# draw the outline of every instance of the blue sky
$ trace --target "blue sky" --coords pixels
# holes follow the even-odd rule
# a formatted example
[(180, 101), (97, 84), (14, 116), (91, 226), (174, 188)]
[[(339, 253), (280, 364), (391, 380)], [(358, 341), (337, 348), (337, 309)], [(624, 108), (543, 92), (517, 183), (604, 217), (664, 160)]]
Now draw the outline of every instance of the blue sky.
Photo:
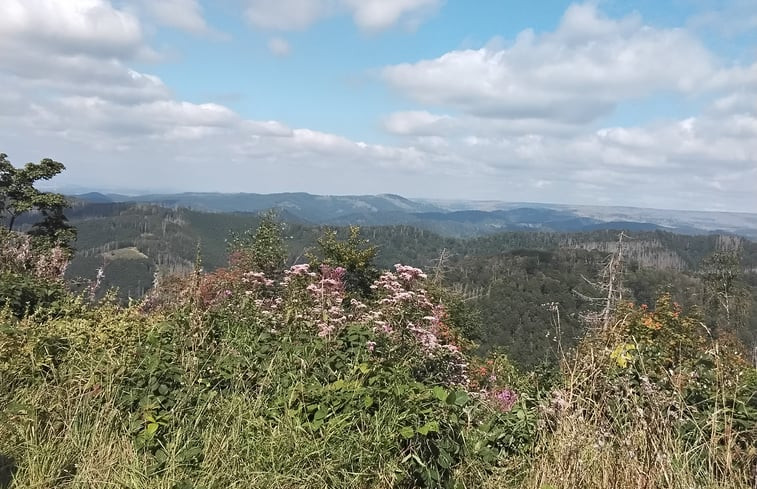
[[(490, 42), (508, 42), (526, 28), (545, 33), (554, 30), (571, 2), (547, 0), (542, 2), (466, 1), (448, 1), (418, 26), (410, 27), (400, 24), (376, 32), (360, 30), (347, 13), (316, 23), (305, 30), (253, 29), (237, 11), (227, 6), (208, 10), (207, 23), (229, 38), (214, 42), (176, 30), (163, 29), (156, 35), (156, 45), (169, 46), (168, 51), (178, 50), (169, 62), (155, 66), (147, 65), (142, 68), (158, 75), (175, 90), (178, 97), (197, 103), (213, 100), (230, 106), (243, 116), (254, 119), (276, 119), (297, 127), (314, 127), (356, 139), (387, 140), (387, 135), (376, 122), (384, 113), (415, 108), (412, 103), (393, 93), (376, 80), (374, 72), (384, 66), (420, 59), (434, 58), (456, 49), (479, 48)], [(608, 2), (597, 4), (606, 11), (622, 16), (639, 12), (660, 27), (679, 27), (683, 21), (698, 14), (694, 2)], [(640, 103), (628, 104), (609, 116), (606, 123), (636, 123), (653, 117), (684, 116), (697, 109), (694, 101), (683, 100), (675, 94), (663, 94)], [(272, 56), (267, 44), (270, 38), (284, 39), (292, 51), (286, 56)]]
[(329, 0), (3, 0), (0, 11), (0, 83), (0, 150), (17, 163), (52, 156), (68, 166), (55, 185), (118, 191), (303, 191), (328, 194), (397, 193), (412, 197), (487, 199), (692, 209), (757, 211), (757, 10), (754, 0), (593, 1)]

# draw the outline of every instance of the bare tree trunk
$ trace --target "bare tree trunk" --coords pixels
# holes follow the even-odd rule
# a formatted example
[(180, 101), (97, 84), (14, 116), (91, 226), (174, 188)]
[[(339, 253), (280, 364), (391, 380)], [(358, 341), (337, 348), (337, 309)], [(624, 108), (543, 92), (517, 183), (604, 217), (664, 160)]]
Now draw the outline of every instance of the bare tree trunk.
[(604, 328), (609, 327), (612, 313), (615, 309), (616, 304), (622, 300), (622, 287), (621, 282), (623, 251), (623, 239), (625, 236), (622, 231), (618, 238), (618, 242), (616, 252), (612, 255), (607, 268), (607, 276), (606, 280), (607, 294), (604, 309), (602, 315), (602, 324)]

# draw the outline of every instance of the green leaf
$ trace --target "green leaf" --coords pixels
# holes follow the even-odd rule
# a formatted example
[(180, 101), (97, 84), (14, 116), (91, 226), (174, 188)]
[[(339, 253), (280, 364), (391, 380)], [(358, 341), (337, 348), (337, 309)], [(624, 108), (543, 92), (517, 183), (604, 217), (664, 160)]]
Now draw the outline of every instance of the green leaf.
[(155, 453), (155, 458), (158, 463), (162, 463), (166, 461), (168, 457), (167, 453), (162, 449), (158, 449)]
[(411, 427), (407, 426), (402, 428), (401, 428), (399, 432), (401, 436), (405, 438), (405, 439), (409, 439), (413, 437), (415, 433), (415, 430)]
[(423, 461), (416, 453), (412, 453), (411, 456), (413, 460), (421, 466), (424, 467), (426, 467), (426, 465)]
[(452, 392), (448, 395), (446, 399), (446, 403), (450, 405), (463, 406), (469, 401), (469, 397), (467, 393), (460, 391)]
[(448, 394), (445, 400), (445, 403), (449, 405), (454, 405), (456, 400), (456, 393), (453, 391)]
[(440, 401), (445, 401), (448, 395), (447, 391), (443, 388), (439, 386), (435, 386), (433, 389), (433, 393), (436, 398)]
[(449, 453), (442, 449), (441, 449), (438, 456), (437, 460), (439, 465), (443, 468), (448, 469), (452, 466), (452, 458)]
[(153, 437), (154, 435), (157, 431), (159, 427), (159, 423), (153, 422), (147, 425), (145, 429), (145, 432), (148, 437)]
[(631, 352), (636, 349), (635, 345), (628, 343), (624, 343), (619, 345), (614, 349), (610, 355), (610, 358), (615, 361), (617, 365), (621, 368), (625, 369), (630, 361), (634, 358)]
[(418, 433), (425, 436), (432, 432), (439, 432), (439, 423), (436, 421), (430, 421), (425, 424), (417, 430)]

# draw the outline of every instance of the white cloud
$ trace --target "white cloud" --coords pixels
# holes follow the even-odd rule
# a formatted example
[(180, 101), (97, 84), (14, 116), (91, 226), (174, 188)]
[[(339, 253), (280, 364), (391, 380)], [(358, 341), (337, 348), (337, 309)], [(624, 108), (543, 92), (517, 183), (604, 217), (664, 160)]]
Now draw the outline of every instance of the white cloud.
[(104, 0), (67, 0), (63, 2), (56, 0), (4, 0), (0, 5), (0, 39), (17, 41), (3, 47), (4, 52), (13, 47), (38, 48), (43, 49), (47, 52), (61, 55), (84, 54), (100, 58), (115, 56), (133, 56), (143, 49), (141, 28), (138, 19), (128, 12), (114, 8), (110, 3)]
[[(637, 15), (617, 20), (605, 18), (593, 7), (571, 7), (556, 32), (537, 35), (526, 31), (516, 40), (478, 50), (456, 51), (432, 60), (388, 68), (383, 75), (426, 107), (387, 115), (382, 122), (394, 144), (373, 144), (311, 128), (293, 127), (281, 121), (248, 119), (224, 105), (179, 101), (160, 78), (131, 68), (149, 49), (138, 18), (103, 1), (46, 2), (0, 2), (0, 14), (11, 20), (0, 26), (0, 45), (26, 48), (0, 50), (0, 149), (17, 162), (52, 156), (68, 165), (60, 183), (112, 187), (271, 192), (297, 190), (334, 194), (395, 192), (412, 196), (490, 198), (515, 201), (602, 202), (676, 208), (726, 208), (757, 211), (757, 66), (724, 65), (684, 30), (648, 28)], [(706, 89), (713, 98), (700, 113), (688, 118), (598, 128), (595, 119), (626, 99), (643, 97), (659, 89), (693, 93)], [(364, 30), (403, 22), (435, 2), (386, 2), (387, 11), (359, 24)], [(37, 28), (57, 15), (63, 21), (32, 43)]]
[(457, 137), (469, 135), (474, 136), (498, 136), (531, 134), (560, 135), (576, 134), (580, 130), (576, 125), (555, 120), (533, 119), (523, 119), (507, 120), (486, 118), (466, 115), (456, 116), (434, 114), (426, 111), (414, 111), (394, 112), (383, 119), (383, 128), (390, 133), (403, 136), (434, 136)]
[(442, 0), (343, 0), (345, 4), (352, 12), (355, 23), (362, 29), (370, 31), (384, 30), (398, 23), (401, 19), (405, 18), (413, 24), (419, 21), (419, 16), (423, 16), (435, 11), (439, 6)]
[(271, 53), (276, 56), (282, 57), (287, 56), (291, 53), (291, 46), (284, 38), (275, 37), (268, 40), (268, 48)]
[(644, 25), (640, 18), (634, 15), (618, 20), (604, 17), (593, 4), (569, 6), (555, 32), (538, 35), (527, 29), (505, 47), (489, 46), (477, 50), (469, 49), (449, 52), (435, 59), (386, 67), (382, 72), (383, 80), (418, 103), (452, 108), (475, 116), (511, 119), (542, 119), (581, 123), (592, 121), (611, 112), (619, 101), (643, 97), (656, 91), (669, 90), (687, 93), (695, 92), (717, 72), (717, 65), (710, 52), (697, 40), (682, 29), (658, 29)]
[(446, 115), (438, 115), (430, 113), (426, 111), (406, 111), (391, 114), (383, 120), (384, 129), (392, 133), (402, 135), (413, 135), (417, 136), (446, 134), (454, 130), (454, 119)]
[(721, 114), (744, 114), (757, 116), (757, 89), (750, 93), (747, 89), (728, 93), (716, 99), (712, 105), (711, 111)]
[(0, 4), (0, 18), (5, 19), (0, 25), (0, 80), (5, 85), (19, 87), (30, 95), (36, 91), (50, 94), (99, 96), (124, 101), (142, 101), (166, 98), (171, 93), (158, 77), (133, 71), (125, 63), (151, 56), (153, 52), (145, 42), (138, 18), (128, 12), (114, 8), (109, 2), (98, 0), (68, 0), (64, 2), (52, 0), (9, 0)]
[(208, 25), (203, 15), (203, 10), (198, 0), (137, 0), (139, 6), (145, 10), (160, 24), (195, 34), (202, 35), (214, 34), (214, 32)]
[(350, 14), (357, 26), (366, 31), (377, 31), (389, 28), (404, 20), (411, 26), (417, 24), (422, 18), (438, 8), (442, 0), (247, 0), (246, 17), (251, 24), (260, 28), (283, 30), (302, 30), (325, 18), (344, 13)]
[[(535, 200), (590, 203), (608, 202), (672, 208), (724, 208), (757, 210), (753, 189), (757, 187), (757, 64), (745, 66), (721, 61), (687, 30), (647, 27), (639, 15), (610, 20), (592, 4), (570, 6), (555, 31), (538, 34), (526, 29), (513, 42), (495, 40), (483, 48), (453, 51), (432, 59), (386, 67), (382, 72), (383, 80), (418, 103), (444, 112), (414, 110), (392, 113), (383, 119), (383, 129), (431, 155), (440, 149), (467, 167), (467, 178), (479, 183), (478, 191), (507, 200)], [(598, 120), (612, 113), (617, 105), (662, 93), (711, 100), (697, 117), (596, 129)]]

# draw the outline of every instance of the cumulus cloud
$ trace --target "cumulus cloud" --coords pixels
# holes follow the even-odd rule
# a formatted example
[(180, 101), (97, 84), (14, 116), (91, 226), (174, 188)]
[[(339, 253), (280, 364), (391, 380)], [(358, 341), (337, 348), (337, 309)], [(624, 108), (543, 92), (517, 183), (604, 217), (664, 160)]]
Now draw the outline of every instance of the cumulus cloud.
[[(757, 64), (741, 65), (719, 59), (690, 32), (680, 28), (665, 29), (648, 26), (637, 13), (618, 19), (607, 18), (593, 3), (569, 6), (555, 31), (537, 34), (528, 29), (511, 41), (497, 40), (480, 49), (455, 50), (432, 59), (390, 66), (381, 71), (382, 80), (417, 103), (443, 111), (413, 110), (392, 113), (382, 120), (384, 130), (429, 153), (440, 148), (479, 172), (480, 192), (507, 181), (500, 197), (506, 200), (552, 200), (589, 203), (616, 202), (649, 206), (685, 208), (692, 202), (703, 208), (757, 209), (752, 189), (757, 188)], [(617, 106), (660, 94), (676, 93), (706, 101), (700, 114), (678, 120), (658, 120), (636, 125), (596, 128)]]
[(151, 56), (153, 52), (145, 42), (138, 18), (128, 12), (114, 8), (110, 3), (100, 0), (72, 0), (65, 2), (50, 0), (10, 0), (0, 3), (0, 18), (5, 19), (0, 25), (0, 39), (4, 48), (0, 51), (0, 79), (8, 86), (15, 86), (33, 94), (34, 90), (73, 95), (96, 95), (130, 102), (159, 99), (170, 96), (167, 87), (156, 77), (130, 69), (125, 63)]
[[(684, 30), (649, 28), (638, 15), (610, 20), (592, 6), (571, 6), (555, 32), (538, 34), (526, 31), (513, 41), (476, 50), (453, 51), (436, 59), (388, 67), (382, 74), (388, 82), (424, 105), (419, 109), (389, 113), (381, 121), (393, 143), (377, 144), (274, 120), (253, 120), (221, 104), (188, 102), (178, 99), (159, 77), (132, 68), (150, 50), (138, 17), (103, 0), (72, 0), (68, 2), (11, 0), (0, 3), (0, 15), (10, 21), (0, 25), (0, 46), (26, 46), (26, 50), (0, 50), (0, 147), (16, 162), (52, 156), (68, 165), (60, 182), (99, 187), (276, 192), (296, 190), (335, 194), (396, 192), (410, 196), (486, 198), (503, 200), (625, 204), (675, 208), (724, 208), (757, 211), (757, 67), (724, 63)], [(695, 94), (705, 90), (709, 95), (701, 111), (688, 117), (625, 125), (615, 123), (602, 128), (596, 119), (617, 104), (666, 90)], [(359, 24), (366, 30), (396, 23), (436, 2), (381, 2), (389, 10)], [(63, 21), (27, 45), (39, 28), (57, 15)], [(323, 1), (327, 8), (347, 8), (345, 3)]]
[[(0, 82), (2, 86), (0, 120), (3, 150), (13, 155), (21, 151), (21, 160), (39, 158), (39, 140), (45, 140), (44, 155), (53, 155), (69, 165), (62, 181), (92, 184), (150, 188), (150, 180), (181, 188), (217, 186), (239, 190), (266, 190), (249, 186), (253, 182), (275, 189), (297, 173), (317, 185), (325, 184), (324, 169), (357, 178), (375, 170), (374, 182), (380, 182), (380, 168), (403, 168), (411, 173), (427, 167), (428, 157), (411, 147), (391, 147), (354, 141), (341, 136), (306, 128), (292, 128), (277, 120), (247, 120), (223, 104), (195, 103), (177, 100), (159, 77), (128, 68), (148, 48), (138, 18), (105, 2), (79, 0), (68, 3), (35, 1), (2, 4), (2, 14), (11, 19), (0, 32), (1, 45), (21, 45), (36, 32), (38, 22), (58, 16), (64, 19), (54, 39), (40, 41), (33, 49), (0, 51)], [(81, 40), (95, 40), (101, 35), (110, 45), (95, 47)], [(101, 31), (100, 20), (110, 26), (107, 33)]]
[(544, 119), (580, 123), (589, 122), (611, 112), (621, 100), (638, 98), (660, 90), (668, 90), (692, 93), (712, 77), (718, 66), (710, 52), (697, 40), (682, 29), (658, 29), (645, 25), (640, 17), (633, 15), (617, 20), (602, 15), (593, 4), (569, 6), (555, 32), (539, 34), (526, 30), (505, 47), (490, 46), (449, 52), (437, 58), (385, 67), (382, 72), (383, 79), (393, 87), (419, 103), (453, 108), (475, 116), (510, 119)]
[(435, 11), (442, 0), (247, 0), (246, 17), (251, 24), (260, 28), (283, 30), (301, 30), (323, 19), (334, 15), (346, 13), (352, 15), (356, 25), (365, 31), (377, 31), (389, 28), (401, 21), (406, 21), (411, 25), (417, 23), (426, 15)]
[(3, 51), (7, 51), (12, 47), (18, 47), (43, 49), (46, 53), (63, 55), (84, 54), (100, 58), (118, 56), (132, 56), (143, 50), (142, 33), (139, 21), (135, 16), (128, 12), (114, 8), (109, 2), (102, 0), (67, 0), (63, 2), (55, 0), (4, 0), (0, 5), (0, 36), (5, 42)]

